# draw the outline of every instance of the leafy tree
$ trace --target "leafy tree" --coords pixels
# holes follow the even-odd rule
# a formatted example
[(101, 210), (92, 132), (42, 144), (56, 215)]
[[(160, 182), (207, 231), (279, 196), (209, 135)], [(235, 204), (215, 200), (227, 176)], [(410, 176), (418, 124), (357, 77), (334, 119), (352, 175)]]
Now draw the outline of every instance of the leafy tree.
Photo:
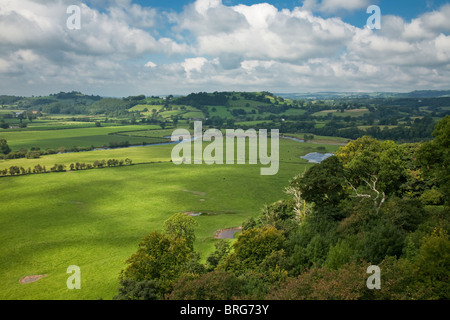
[(229, 241), (222, 239), (215, 243), (215, 251), (208, 256), (207, 259), (207, 264), (210, 270), (212, 270), (218, 266), (231, 251), (231, 245)]
[(237, 240), (233, 245), (234, 252), (229, 255), (224, 263), (225, 269), (237, 271), (238, 273), (248, 269), (256, 268), (264, 259), (274, 251), (281, 250), (286, 245), (286, 239), (283, 231), (279, 230), (272, 226), (268, 225), (263, 227), (251, 229), (244, 231), (239, 235)]
[(441, 191), (443, 192), (446, 204), (450, 205), (450, 116), (448, 115), (438, 122), (433, 132), (434, 138), (432, 141), (423, 144), (419, 150), (417, 156), (417, 160), (427, 174), (432, 176), (439, 182)]
[(284, 231), (286, 235), (295, 228), (297, 227), (299, 222), (297, 218), (293, 200), (282, 200), (269, 205), (265, 205), (263, 208), (262, 213), (258, 220), (259, 225), (264, 226), (269, 225)]
[(414, 267), (417, 268), (417, 281), (420, 286), (431, 288), (432, 296), (427, 298), (438, 299), (444, 299), (448, 300), (450, 297), (450, 275), (449, 271), (450, 261), (450, 241), (447, 233), (442, 229), (435, 228), (431, 234), (423, 239), (419, 253), (414, 260)]
[(169, 288), (172, 282), (176, 280), (181, 275), (182, 267), (189, 259), (190, 248), (186, 244), (186, 239), (179, 237), (173, 238), (165, 234), (155, 231), (146, 236), (139, 244), (138, 251), (125, 262), (129, 265), (120, 273), (120, 280), (130, 279), (138, 282), (146, 280), (156, 280), (160, 281), (160, 287), (162, 291)]
[(195, 220), (190, 216), (183, 213), (179, 213), (172, 216), (164, 222), (164, 233), (170, 237), (175, 238), (181, 238), (185, 239), (187, 246), (192, 250), (193, 250), (195, 238), (195, 230), (194, 228), (197, 224)]
[(444, 195), (438, 190), (435, 187), (431, 189), (426, 190), (421, 194), (420, 198), (421, 202), (425, 205), (438, 205), (443, 204)]
[(385, 218), (375, 220), (371, 225), (370, 231), (365, 234), (362, 243), (362, 248), (358, 255), (358, 256), (372, 264), (379, 264), (386, 256), (393, 256), (399, 258), (402, 254), (406, 234), (404, 230), (397, 228), (392, 222)]
[(9, 169), (10, 175), (18, 175), (20, 172), (20, 168), (17, 166), (11, 166)]
[(335, 206), (346, 197), (344, 173), (342, 165), (337, 157), (332, 156), (323, 161), (319, 164), (313, 166), (300, 177), (295, 178), (291, 183), (290, 186), (299, 189), (303, 198), (309, 202), (314, 202), (318, 207), (329, 206)]
[(354, 197), (372, 199), (376, 212), (379, 212), (386, 199), (387, 195), (395, 192), (406, 179), (405, 160), (403, 159), (401, 149), (392, 141), (379, 141), (368, 136), (364, 136), (351, 142), (346, 146), (339, 149), (336, 155), (343, 164), (345, 180), (352, 191)]
[(276, 288), (266, 296), (267, 299), (280, 300), (355, 300), (362, 299), (368, 290), (364, 280), (366, 277), (366, 266), (355, 262), (343, 265), (339, 270), (334, 270), (323, 267), (319, 268), (316, 267), (304, 272), (296, 278), (290, 278), (277, 288)]
[(11, 151), (10, 147), (8, 146), (7, 141), (6, 139), (0, 139), (0, 153), (5, 154), (5, 155), (10, 153)]
[(336, 270), (340, 269), (344, 264), (351, 262), (352, 259), (355, 253), (355, 249), (350, 240), (346, 239), (340, 239), (336, 244), (329, 249), (326, 260), (324, 264), (325, 267), (330, 268)]
[(419, 224), (423, 222), (426, 217), (426, 213), (419, 199), (402, 199), (395, 197), (388, 200), (383, 210), (383, 212), (388, 219), (395, 225), (400, 228), (406, 231), (415, 231)]
[(173, 291), (166, 298), (170, 300), (230, 300), (245, 294), (245, 281), (233, 274), (233, 273), (221, 270), (217, 270), (205, 274), (199, 277), (186, 277), (180, 278), (174, 286)]
[(125, 279), (120, 282), (121, 285), (118, 290), (118, 294), (112, 299), (117, 300), (157, 300), (160, 295), (160, 285), (159, 281), (155, 280), (149, 280), (137, 281), (130, 279)]

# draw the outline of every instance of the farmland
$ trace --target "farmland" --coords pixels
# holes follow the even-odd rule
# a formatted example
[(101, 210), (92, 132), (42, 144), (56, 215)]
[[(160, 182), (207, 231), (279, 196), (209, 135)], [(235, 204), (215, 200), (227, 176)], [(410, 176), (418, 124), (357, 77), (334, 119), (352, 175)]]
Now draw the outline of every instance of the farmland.
[[(204, 212), (208, 214), (196, 218), (198, 223), (196, 248), (203, 253), (203, 258), (212, 250), (216, 231), (225, 228), (239, 226), (246, 218), (258, 215), (264, 203), (270, 203), (284, 197), (283, 190), (291, 178), (308, 166), (299, 156), (316, 149), (318, 145), (304, 144), (288, 140), (282, 140), (280, 150), (280, 172), (275, 178), (259, 176), (259, 167), (246, 165), (232, 166), (176, 166), (170, 162), (171, 145), (71, 153), (44, 156), (39, 159), (21, 159), (13, 160), (16, 165), (32, 166), (36, 163), (51, 165), (55, 163), (86, 162), (102, 159), (130, 157), (133, 161), (134, 166), (23, 176), (0, 179), (2, 211), (2, 243), (0, 267), (3, 271), (0, 280), (7, 289), (1, 292), (2, 298), (15, 299), (110, 299), (116, 292), (118, 284), (117, 277), (127, 258), (135, 249), (138, 241), (150, 231), (160, 229), (164, 220), (176, 212)], [(70, 265), (79, 265), (84, 273), (82, 294), (68, 290), (65, 286), (65, 269)], [(35, 274), (47, 274), (45, 278), (25, 286), (17, 282), (21, 277)], [(338, 146), (326, 145), (327, 151), (335, 151)], [(12, 160), (5, 160), (0, 166), (9, 166)]]
[[(294, 177), (305, 172), (313, 166), (301, 157), (311, 152), (333, 153), (364, 134), (385, 135), (399, 141), (429, 141), (436, 121), (445, 111), (445, 102), (418, 107), (414, 101), (408, 101), (414, 110), (408, 118), (399, 106), (407, 102), (398, 100), (395, 112), (389, 112), (392, 102), (341, 99), (328, 101), (296, 100), (278, 97), (269, 93), (201, 93), (178, 97), (149, 97), (141, 96), (118, 99), (87, 96), (74, 92), (58, 94), (43, 98), (0, 97), (2, 127), (0, 133), (4, 154), (0, 162), (0, 222), (1, 232), (0, 265), (1, 299), (112, 299), (118, 292), (120, 271), (125, 268), (127, 259), (136, 251), (139, 241), (151, 232), (162, 230), (165, 221), (176, 213), (193, 214), (196, 223), (194, 248), (200, 255), (200, 261), (205, 263), (218, 241), (215, 237), (218, 230), (239, 227), (250, 218), (258, 218), (266, 206), (293, 197), (284, 191)], [(227, 128), (279, 129), (283, 136), (306, 140), (302, 142), (280, 138), (279, 171), (273, 176), (260, 176), (260, 165), (206, 165), (174, 165), (171, 158), (172, 145), (164, 143), (176, 128), (188, 129), (192, 133), (194, 120), (202, 121), (205, 128), (217, 128), (223, 131)], [(66, 269), (72, 265), (78, 265), (82, 271), (81, 290), (68, 290)], [(27, 276), (44, 276), (37, 281), (28, 283), (19, 282)], [(11, 167), (22, 168), (16, 173), (11, 173)], [(48, 168), (35, 173), (36, 166)], [(50, 170), (56, 164), (60, 165), (61, 170)], [(109, 165), (112, 159), (123, 162)]]

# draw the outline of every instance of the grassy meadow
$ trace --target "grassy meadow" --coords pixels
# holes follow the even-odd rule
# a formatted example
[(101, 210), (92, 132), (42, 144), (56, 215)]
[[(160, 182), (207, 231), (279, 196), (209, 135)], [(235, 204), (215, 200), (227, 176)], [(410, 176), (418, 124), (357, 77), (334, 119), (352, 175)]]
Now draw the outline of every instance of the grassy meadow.
[[(37, 146), (44, 150), (49, 148), (53, 149), (57, 149), (61, 147), (70, 148), (75, 146), (80, 147), (100, 147), (107, 145), (111, 142), (118, 142), (129, 141), (130, 144), (155, 143), (155, 139), (151, 137), (138, 137), (119, 134), (122, 132), (136, 130), (136, 126), (105, 126), (103, 127), (77, 128), (58, 130), (26, 130), (1, 132), (1, 137), (7, 140), (10, 147), (14, 150), (18, 150), (21, 148), (29, 148)], [(150, 130), (159, 128), (159, 126), (153, 125), (141, 125), (138, 130)], [(158, 137), (156, 133), (154, 134)]]
[[(264, 205), (288, 197), (283, 191), (290, 179), (310, 165), (299, 156), (319, 150), (317, 144), (280, 139), (280, 166), (278, 174), (273, 176), (260, 176), (261, 165), (176, 165), (170, 162), (173, 145), (164, 145), (48, 155), (37, 159), (0, 160), (0, 169), (15, 165), (27, 168), (38, 164), (50, 166), (56, 163), (69, 165), (74, 162), (92, 162), (96, 160), (121, 159), (131, 158), (134, 165), (128, 166), (0, 178), (0, 229), (0, 281), (2, 285), (0, 299), (112, 299), (117, 292), (119, 272), (125, 267), (125, 260), (137, 250), (137, 246), (142, 237), (155, 230), (160, 230), (165, 220), (175, 213), (182, 212), (205, 213), (195, 218), (197, 222), (195, 249), (201, 253), (204, 260), (213, 249), (216, 232), (220, 229), (240, 226), (245, 219), (258, 214)], [(117, 138), (116, 132), (128, 132), (122, 136), (130, 141), (137, 127), (124, 126), (44, 131), (22, 131), (1, 133), (13, 149), (37, 145), (43, 148), (69, 147), (83, 141), (90, 145), (97, 141), (101, 143), (110, 137)], [(65, 283), (70, 274), (65, 272), (71, 264), (81, 267), (81, 290), (69, 290)], [(37, 282), (22, 284), (18, 280), (29, 275), (47, 275)], [(321, 152), (334, 152), (340, 147), (333, 144), (321, 144)], [(167, 130), (155, 130), (155, 136), (167, 135)], [(143, 134), (135, 139), (141, 140), (149, 137)]]

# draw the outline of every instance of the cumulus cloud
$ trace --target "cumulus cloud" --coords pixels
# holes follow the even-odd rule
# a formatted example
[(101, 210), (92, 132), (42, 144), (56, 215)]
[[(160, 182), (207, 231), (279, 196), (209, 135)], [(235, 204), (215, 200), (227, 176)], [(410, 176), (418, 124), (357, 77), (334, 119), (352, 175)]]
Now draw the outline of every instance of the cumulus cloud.
[(66, 26), (68, 1), (14, 0), (0, 0), (0, 82), (2, 89), (12, 94), (44, 94), (67, 90), (78, 90), (88, 93), (112, 95), (188, 93), (193, 91), (256, 90), (301, 92), (322, 90), (355, 91), (411, 90), (426, 88), (445, 88), (450, 81), (450, 3), (436, 10), (424, 13), (409, 21), (397, 16), (383, 15), (382, 30), (359, 28), (329, 15), (341, 10), (350, 11), (366, 8), (367, 1), (306, 0), (296, 8), (282, 10), (268, 3), (229, 6), (218, 0), (198, 0), (186, 6), (181, 12), (165, 15), (150, 7), (143, 7), (128, 0), (88, 0), (78, 3), (82, 10), (81, 30), (69, 30)]
[[(298, 61), (320, 56), (334, 55), (345, 47), (346, 43), (351, 40), (353, 27), (337, 19), (323, 19), (315, 17), (309, 12), (297, 8), (292, 11), (286, 10), (279, 11), (275, 6), (266, 3), (256, 4), (251, 6), (241, 5), (227, 7), (215, 1), (213, 5), (205, 0), (198, 0), (181, 15), (180, 27), (194, 33), (196, 54), (217, 56), (228, 66), (238, 66), (237, 59), (258, 59), (265, 60), (277, 59), (285, 61)], [(204, 5), (198, 10), (198, 2), (208, 2), (209, 6)], [(223, 18), (212, 18), (217, 16)]]
[(157, 66), (157, 64), (153, 63), (155, 62), (149, 61), (145, 64), (145, 67), (152, 68), (158, 67)]
[(334, 14), (346, 12), (352, 12), (356, 10), (365, 9), (370, 5), (375, 4), (373, 1), (365, 0), (320, 0), (322, 1), (314, 0), (304, 0), (302, 5), (303, 9), (311, 11), (316, 11), (328, 14)]
[[(370, 30), (366, 28), (358, 28), (343, 22), (341, 18), (324, 18), (314, 13), (312, 9), (329, 13), (344, 10), (350, 11), (365, 8), (369, 5), (368, 1), (304, 1), (303, 6), (288, 10), (279, 10), (272, 5), (265, 3), (250, 5), (225, 6), (219, 1), (202, 1), (198, 0), (182, 14), (179, 26), (191, 32), (194, 36), (193, 46), (198, 55), (219, 59), (222, 74), (231, 75), (252, 84), (258, 82), (263, 86), (275, 88), (289, 88), (294, 91), (309, 88), (352, 90), (360, 89), (389, 90), (413, 90), (419, 86), (434, 88), (446, 85), (441, 81), (449, 76), (449, 26), (446, 17), (450, 16), (450, 5), (445, 5), (436, 11), (425, 13), (408, 22), (397, 16), (383, 16), (383, 30)], [(240, 23), (229, 24), (224, 28), (220, 27), (220, 20), (216, 25), (209, 15), (213, 11), (215, 16), (231, 17)]]
[[(87, 78), (78, 83), (97, 83), (107, 85), (108, 82), (126, 78), (127, 68), (124, 66), (134, 59), (138, 59), (153, 54), (162, 54), (169, 55), (183, 53), (188, 49), (186, 45), (166, 37), (155, 38), (147, 29), (154, 26), (157, 12), (151, 8), (144, 8), (127, 0), (110, 1), (110, 6), (101, 11), (84, 3), (78, 3), (81, 9), (81, 30), (69, 30), (66, 23), (69, 16), (66, 11), (69, 2), (61, 0), (46, 1), (34, 0), (1, 0), (0, 11), (0, 73), (0, 81), (5, 83), (12, 73), (16, 78), (20, 77), (31, 79), (30, 83), (42, 83), (47, 81), (48, 91), (52, 92), (51, 81), (58, 84), (70, 82), (77, 86), (78, 79)], [(22, 89), (19, 84), (14, 89)], [(109, 80), (105, 75), (111, 76)]]

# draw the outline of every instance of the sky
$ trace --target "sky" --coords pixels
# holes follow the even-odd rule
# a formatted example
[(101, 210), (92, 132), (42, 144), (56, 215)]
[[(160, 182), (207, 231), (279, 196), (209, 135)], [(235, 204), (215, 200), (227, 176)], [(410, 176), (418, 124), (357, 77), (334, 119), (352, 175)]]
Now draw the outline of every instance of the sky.
[[(285, 0), (273, 1), (231, 0), (192, 0), (188, 1), (156, 0), (0, 0), (0, 95), (43, 96), (53, 93), (75, 91), (103, 96), (118, 97), (143, 94), (151, 96), (197, 92), (232, 91), (267, 91), (275, 93), (338, 92), (409, 92), (415, 90), (450, 90), (450, 2), (434, 0)], [(367, 22), (374, 12), (367, 10), (372, 4), (380, 8), (380, 29), (369, 29)], [(66, 10), (72, 5), (78, 6), (81, 13)], [(73, 28), (74, 24), (79, 21), (79, 28)]]

